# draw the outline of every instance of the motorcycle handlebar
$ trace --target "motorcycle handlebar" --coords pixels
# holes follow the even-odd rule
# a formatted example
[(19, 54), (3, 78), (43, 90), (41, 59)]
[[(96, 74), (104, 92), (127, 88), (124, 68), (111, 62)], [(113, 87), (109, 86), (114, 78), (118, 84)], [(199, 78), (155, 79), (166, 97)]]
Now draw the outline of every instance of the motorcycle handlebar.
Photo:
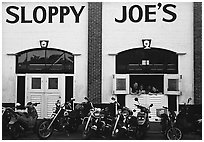
[(36, 106), (41, 103), (38, 102), (37, 103), (33, 103), (34, 106)]
[(90, 104), (92, 108), (94, 108), (93, 104), (89, 99), (88, 97), (84, 97), (84, 99), (88, 101)]
[(143, 107), (143, 106), (135, 104), (134, 105), (138, 107)]
[(90, 101), (88, 97), (85, 97), (83, 98), (89, 102)]
[(68, 104), (73, 102), (74, 101), (76, 100), (74, 99), (69, 100), (71, 101), (65, 102)]

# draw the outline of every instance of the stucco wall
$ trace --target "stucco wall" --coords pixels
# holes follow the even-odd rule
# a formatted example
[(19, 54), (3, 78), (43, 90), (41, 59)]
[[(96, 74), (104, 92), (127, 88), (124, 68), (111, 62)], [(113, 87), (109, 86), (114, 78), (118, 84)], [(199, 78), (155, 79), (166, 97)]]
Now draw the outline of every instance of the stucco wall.
[[(3, 3), (2, 6), (2, 60), (2, 69), (3, 67), (2, 76), (3, 81), (2, 86), (2, 103), (14, 103), (15, 89), (16, 84), (15, 79), (15, 56), (8, 56), (7, 54), (13, 53), (17, 53), (24, 50), (30, 49), (34, 47), (39, 47), (39, 40), (48, 39), (49, 43), (48, 48), (50, 47), (64, 50), (76, 54), (82, 54), (75, 58), (75, 83), (74, 81), (75, 89), (74, 94), (77, 102), (83, 101), (83, 96), (87, 96), (87, 51), (88, 41), (87, 37), (88, 33), (88, 22), (87, 24), (88, 12), (87, 3), (56, 3)], [(6, 13), (6, 8), (11, 5), (19, 7), (18, 11), (12, 10), (19, 15), (21, 14), (20, 7), (25, 6), (27, 20), (33, 20), (32, 16), (33, 10), (36, 6), (43, 6), (48, 10), (48, 6), (57, 6), (59, 9), (59, 6), (75, 6), (75, 8), (78, 12), (82, 6), (86, 6), (81, 14), (79, 19), (79, 23), (75, 23), (75, 19), (74, 15), (70, 9), (69, 15), (65, 16), (65, 20), (64, 23), (59, 23), (59, 14), (53, 17), (53, 23), (48, 23), (48, 18), (44, 23), (40, 24), (36, 23), (20, 23), (10, 24), (6, 22), (6, 18), (7, 19), (13, 20), (14, 17), (11, 16)], [(41, 13), (39, 9), (38, 14), (39, 18)], [(47, 15), (48, 17), (48, 11)]]
[[(144, 17), (139, 23), (134, 23), (129, 20), (123, 23), (119, 23), (115, 22), (115, 18), (121, 19), (122, 15), (122, 6), (126, 6), (129, 8), (133, 5), (140, 5), (144, 11), (145, 5), (158, 4), (156, 3), (103, 3), (103, 28), (102, 53), (102, 102), (109, 102), (110, 100), (112, 88), (112, 76), (115, 72), (115, 57), (107, 54), (116, 54), (122, 51), (133, 48), (142, 47), (142, 39), (149, 38), (153, 40), (151, 46), (171, 50), (180, 53), (187, 53), (184, 55), (179, 55), (179, 74), (182, 74), (183, 78), (182, 83), (182, 96), (179, 97), (179, 103), (187, 102), (186, 101), (188, 97), (193, 97), (193, 3), (170, 3), (176, 5), (176, 9), (170, 9), (177, 14), (177, 19), (173, 22), (165, 22), (161, 20), (164, 17), (169, 17), (161, 10), (157, 10), (157, 7), (150, 11), (156, 11), (156, 16), (151, 14), (152, 18), (156, 18), (156, 22), (145, 22)], [(136, 9), (134, 15), (136, 16), (138, 11)], [(167, 3), (162, 3), (163, 5)]]

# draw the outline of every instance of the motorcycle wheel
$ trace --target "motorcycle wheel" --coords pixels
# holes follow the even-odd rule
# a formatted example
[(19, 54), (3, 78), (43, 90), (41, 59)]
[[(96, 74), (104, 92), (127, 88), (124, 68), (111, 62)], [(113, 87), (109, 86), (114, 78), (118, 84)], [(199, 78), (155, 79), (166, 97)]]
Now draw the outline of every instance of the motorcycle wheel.
[(182, 137), (182, 133), (180, 129), (176, 127), (173, 127), (169, 128), (166, 132), (166, 138), (169, 140), (180, 140)]
[(116, 133), (116, 129), (112, 134), (111, 137), (112, 135), (112, 139), (117, 139), (119, 136), (117, 131)]
[(20, 137), (20, 125), (17, 123), (13, 123), (15, 124), (9, 125), (8, 126), (9, 135), (10, 135), (12, 139), (16, 139)]
[(45, 139), (43, 140), (47, 139), (52, 135), (53, 131), (53, 126), (50, 127), (50, 129), (47, 129), (48, 125), (49, 127), (50, 121), (46, 120), (45, 120), (41, 122), (40, 123), (38, 126), (37, 131), (38, 137), (41, 139)]
[(86, 139), (85, 140), (90, 138), (90, 134), (89, 130), (85, 130), (84, 132), (83, 130), (82, 139)]
[(142, 139), (146, 136), (144, 135), (147, 133), (142, 130), (138, 130), (136, 134), (136, 138), (138, 139)]
[(79, 125), (75, 123), (71, 126), (71, 132), (74, 132), (72, 133), (77, 132), (78, 128)]
[(88, 129), (83, 131), (82, 138), (82, 139), (87, 140), (92, 138), (96, 136), (95, 133), (95, 131), (89, 128)]

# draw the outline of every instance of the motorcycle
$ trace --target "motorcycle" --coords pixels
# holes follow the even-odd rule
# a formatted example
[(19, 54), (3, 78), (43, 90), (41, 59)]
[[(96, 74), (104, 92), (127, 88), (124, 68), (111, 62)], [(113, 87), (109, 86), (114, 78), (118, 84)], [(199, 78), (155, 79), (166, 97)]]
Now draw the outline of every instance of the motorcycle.
[(8, 127), (7, 127), (12, 115), (11, 111), (12, 113), (14, 110), (13, 109), (15, 108), (7, 107), (2, 107), (2, 135), (6, 135), (8, 132)]
[[(133, 117), (133, 112), (129, 109), (126, 107), (122, 107), (122, 108), (117, 110), (117, 114), (114, 123), (115, 121), (112, 132), (112, 136), (115, 140), (116, 138), (119, 139), (134, 139), (136, 138), (137, 126), (137, 119), (134, 115)], [(115, 102), (116, 106), (120, 106), (120, 105), (116, 100)]]
[(191, 112), (190, 107), (190, 105), (189, 104), (192, 99), (193, 98), (189, 98), (187, 101), (187, 103), (185, 103), (183, 108), (180, 111), (177, 117), (177, 125), (181, 130), (183, 133), (187, 133), (192, 132), (196, 133), (200, 135), (202, 135), (202, 115)]
[[(150, 127), (149, 115), (150, 111), (150, 107), (151, 107), (154, 105), (152, 104), (147, 108), (143, 106), (135, 104), (133, 105), (138, 106), (136, 107), (140, 109), (140, 112), (137, 113), (137, 120), (138, 124), (137, 133), (137, 138), (141, 139), (142, 138), (144, 137), (147, 131)], [(139, 103), (138, 98), (135, 98), (135, 101)]]
[(104, 120), (104, 115), (105, 117), (103, 110), (100, 108), (96, 108), (94, 107), (92, 102), (86, 97), (84, 99), (86, 100), (88, 105), (89, 105), (90, 109), (89, 110), (88, 116), (84, 117), (82, 124), (85, 126), (84, 129), (82, 136), (83, 139), (89, 139), (93, 137), (99, 136), (103, 136), (101, 135), (103, 130), (105, 130), (105, 121), (101, 121)]
[(113, 127), (114, 122), (113, 124), (114, 117), (111, 113), (108, 107), (104, 108), (106, 109), (102, 109), (101, 113), (102, 113), (101, 121), (102, 125), (100, 131), (100, 136), (104, 139), (109, 139), (111, 138), (111, 134)]
[[(35, 132), (37, 124), (37, 121), (38, 115), (36, 110), (35, 107), (36, 106), (41, 103), (36, 103), (28, 102), (26, 106), (24, 107), (22, 107), (18, 102), (16, 106), (16, 107), (18, 110), (16, 111), (13, 109), (9, 107), (5, 108), (4, 112), (3, 113), (3, 118), (6, 123), (5, 122), (8, 132), (8, 134), (12, 137), (10, 138), (16, 139), (23, 135), (26, 131), (33, 130), (33, 132)], [(27, 107), (27, 112), (23, 111), (23, 112), (21, 111), (26, 109)], [(20, 106), (21, 112), (19, 109)]]
[(40, 139), (47, 139), (52, 135), (54, 130), (60, 132), (66, 132), (68, 136), (70, 132), (74, 132), (77, 131), (78, 127), (81, 123), (81, 111), (83, 111), (79, 108), (73, 110), (71, 104), (75, 99), (71, 99), (70, 101), (63, 104), (61, 104), (59, 100), (56, 103), (54, 109), (53, 107), (53, 112), (50, 117), (51, 118), (44, 118), (39, 124), (37, 130), (37, 134)]
[(164, 107), (163, 105), (163, 113), (162, 113), (158, 116), (161, 118), (161, 122), (160, 123), (162, 127), (162, 132), (167, 139), (170, 140), (180, 140), (182, 138), (182, 134), (181, 130), (177, 127), (176, 121), (176, 117), (177, 117), (175, 112), (173, 110), (169, 110), (168, 107)]

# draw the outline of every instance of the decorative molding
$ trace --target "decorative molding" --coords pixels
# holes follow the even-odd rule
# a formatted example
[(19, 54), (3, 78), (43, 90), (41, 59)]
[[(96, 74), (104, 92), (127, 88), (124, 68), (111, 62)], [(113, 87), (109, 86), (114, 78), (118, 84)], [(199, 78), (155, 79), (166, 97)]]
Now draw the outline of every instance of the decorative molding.
[(74, 56), (81, 56), (81, 54), (79, 53), (73, 53)]
[(7, 53), (8, 56), (16, 56), (18, 54), (14, 53)]
[(110, 53), (107, 55), (111, 56), (115, 56), (119, 54), (115, 53)]
[(175, 54), (179, 55), (186, 55), (188, 53), (182, 52), (180, 52)]

